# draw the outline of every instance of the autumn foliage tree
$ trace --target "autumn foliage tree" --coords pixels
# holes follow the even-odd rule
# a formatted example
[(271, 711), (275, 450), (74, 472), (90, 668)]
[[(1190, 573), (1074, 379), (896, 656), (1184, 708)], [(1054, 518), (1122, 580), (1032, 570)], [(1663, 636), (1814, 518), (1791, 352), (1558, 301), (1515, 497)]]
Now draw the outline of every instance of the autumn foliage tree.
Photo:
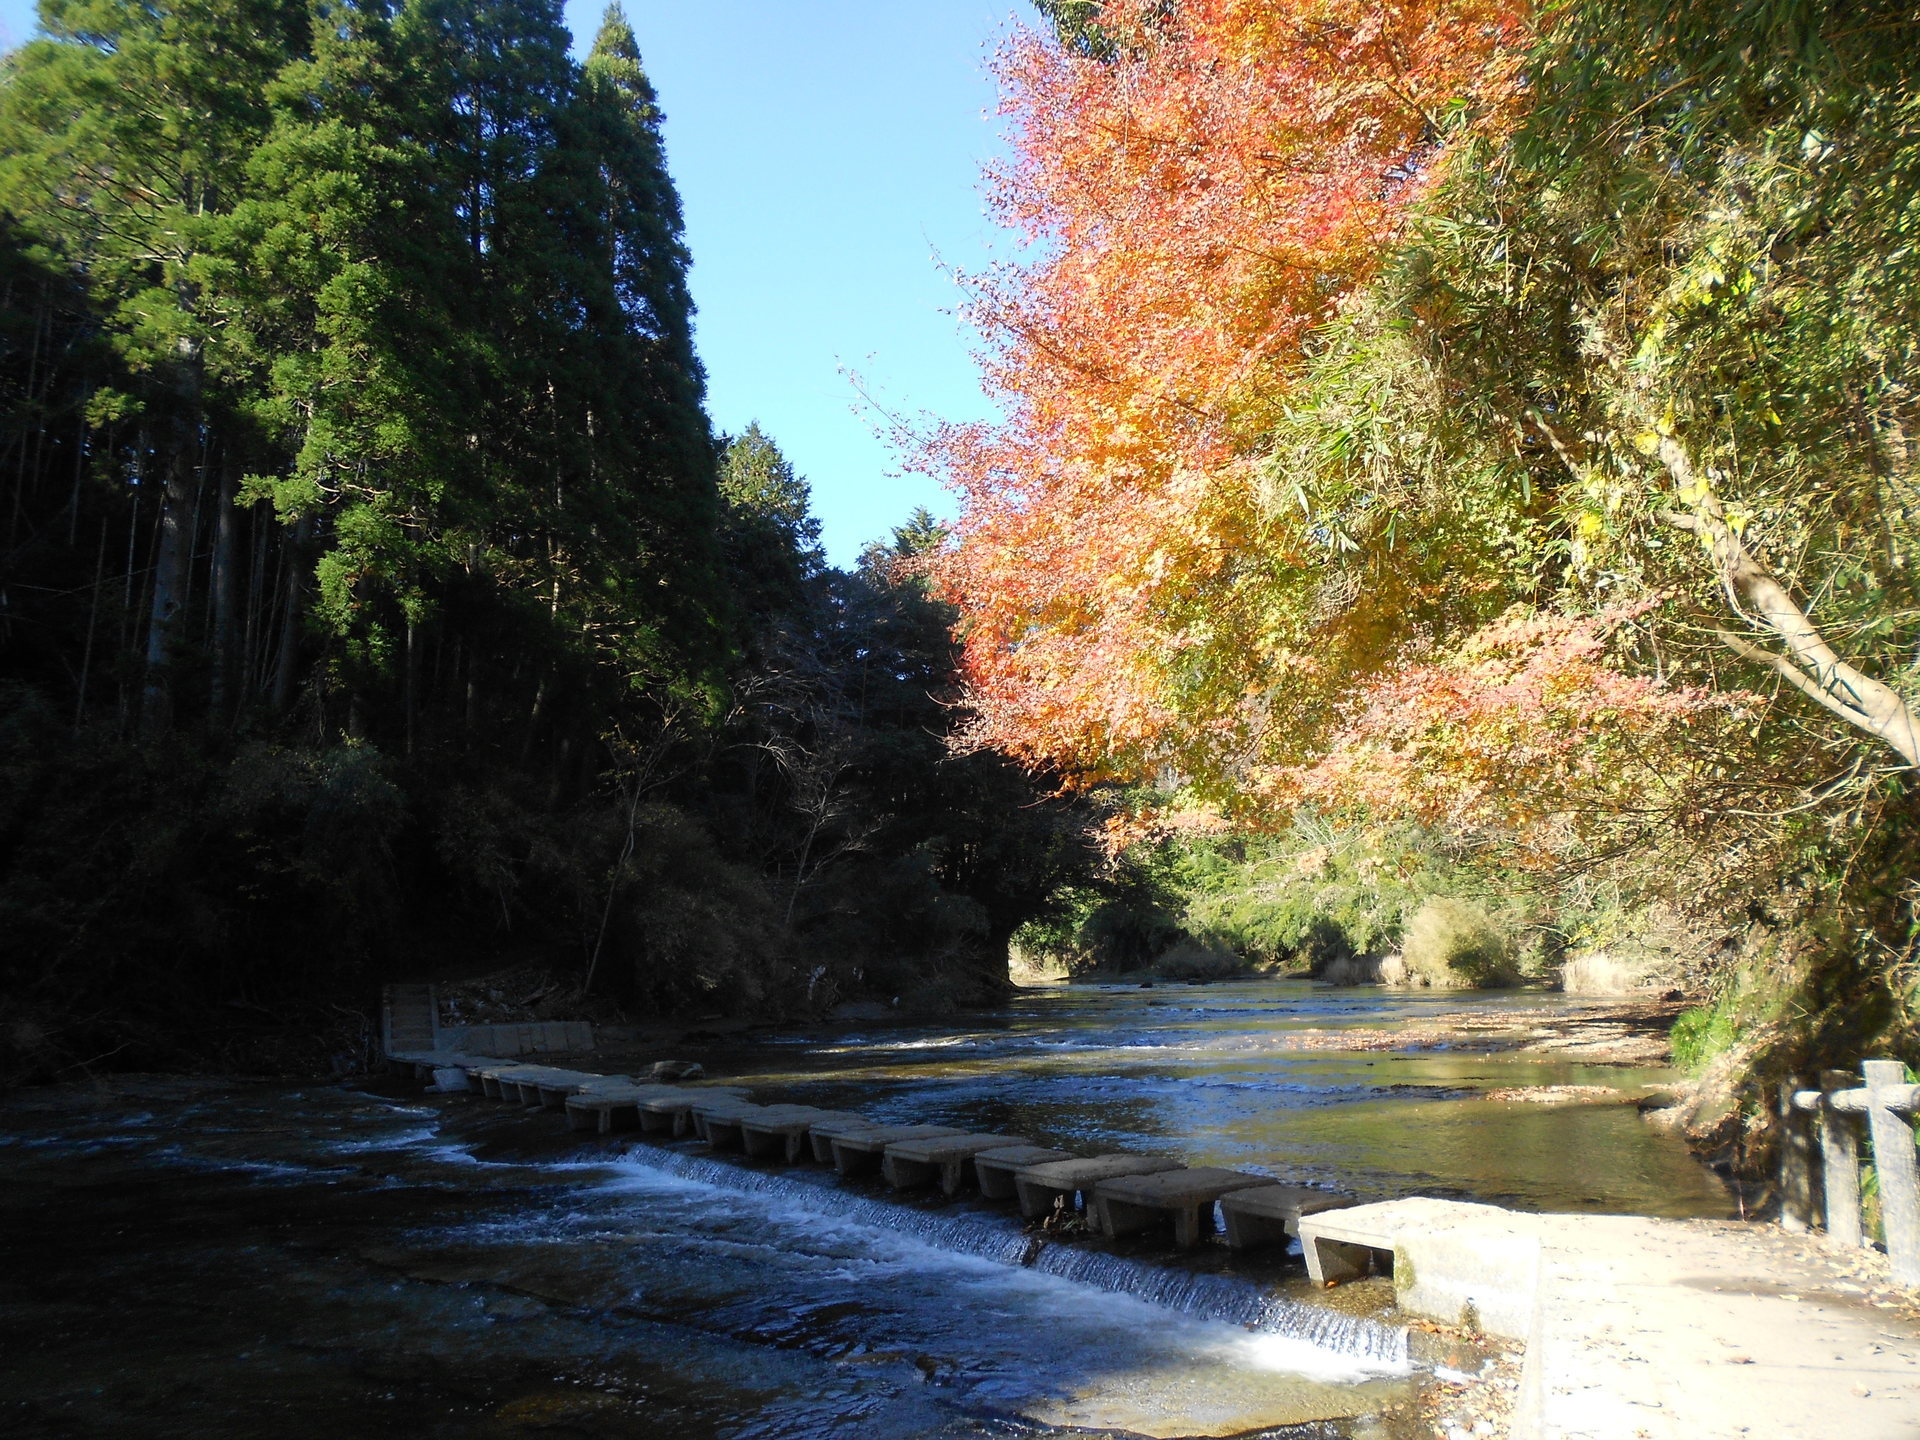
[(991, 178), (1000, 213), (1031, 242), (1026, 259), (981, 278), (977, 310), (1005, 420), (937, 433), (927, 456), (961, 491), (965, 509), (935, 573), (964, 616), (977, 742), (1097, 780), (1151, 785), (1208, 818), (1278, 828), (1307, 810), (1349, 824), (1414, 822), (1511, 867), (1571, 877), (1611, 864), (1613, 879), (1684, 902), (1757, 959), (1719, 973), (1725, 1029), (1750, 1033), (1750, 1070), (1854, 1055), (1868, 1037), (1920, 1034), (1920, 933), (1911, 773), (1920, 752), (1920, 598), (1914, 584), (1920, 433), (1920, 126), (1910, 4), (1824, 0), (1700, 7), (1579, 0), (1527, 5), (1059, 1), (1042, 5), (1058, 33), (1016, 38), (1002, 59), (1014, 158)]
[[(1225, 809), (1273, 817), (1304, 798), (1384, 804), (1380, 757), (1423, 757), (1409, 812), (1431, 814), (1441, 752), (1608, 810), (1637, 810), (1676, 750), (1724, 768), (1751, 689), (1788, 685), (1911, 762), (1914, 720), (1901, 694), (1820, 625), (1794, 572), (1826, 544), (1787, 496), (1813, 483), (1849, 512), (1904, 514), (1898, 286), (1843, 282), (1875, 253), (1900, 261), (1907, 126), (1885, 61), (1846, 62), (1866, 41), (1816, 3), (1794, 17), (1626, 21), (1603, 6), (1373, 5), (1113, 4), (1045, 6), (1060, 35), (1018, 37), (1002, 58), (1015, 158), (992, 177), (1001, 215), (1032, 242), (1032, 258), (983, 278), (976, 310), (1007, 421), (941, 431), (929, 452), (967, 502), (939, 578), (965, 614), (979, 741), (1095, 779), (1172, 780)], [(1450, 696), (1445, 746), (1405, 704), (1421, 683)], [(1555, 762), (1514, 740), (1518, 718), (1560, 730)], [(1745, 528), (1765, 516), (1786, 548), (1770, 559)], [(1642, 758), (1626, 770), (1592, 760), (1627, 743)], [(1534, 802), (1511, 784), (1502, 802), (1523, 822)], [(1722, 589), (1745, 632), (1712, 612)], [(1669, 784), (1668, 807), (1699, 798)]]
[(1000, 59), (1014, 156), (991, 177), (996, 210), (1031, 243), (1031, 258), (980, 278), (974, 315), (987, 337), (986, 373), (1005, 404), (1006, 423), (944, 428), (925, 458), (963, 492), (965, 512), (937, 569), (940, 587), (964, 611), (976, 741), (1093, 777), (1226, 773), (1273, 717), (1247, 702), (1273, 672), (1317, 664), (1275, 620), (1269, 597), (1316, 563), (1313, 537), (1286, 536), (1261, 509), (1252, 454), (1280, 416), (1312, 336), (1344, 297), (1373, 278), (1414, 204), (1439, 182), (1464, 137), (1502, 125), (1512, 106), (1526, 8), (1507, 0), (1445, 0), (1387, 9), (1365, 3), (1206, 0), (1170, 7), (1147, 0), (1116, 0), (1066, 15), (1075, 44), (1033, 32), (1015, 37)]

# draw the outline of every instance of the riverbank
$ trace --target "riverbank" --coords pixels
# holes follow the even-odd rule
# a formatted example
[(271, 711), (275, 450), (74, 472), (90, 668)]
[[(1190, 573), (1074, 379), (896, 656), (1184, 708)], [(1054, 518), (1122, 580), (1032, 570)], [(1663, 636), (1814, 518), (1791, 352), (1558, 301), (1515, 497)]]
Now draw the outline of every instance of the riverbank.
[(1447, 1049), (1491, 1053), (1531, 1054), (1623, 1066), (1665, 1066), (1672, 1058), (1670, 1032), (1687, 1002), (1677, 999), (1567, 999), (1536, 991), (1482, 992), (1477, 1007), (1445, 1009), (1412, 1025), (1388, 1027), (1347, 1026), (1299, 1037), (1300, 1047), (1345, 1050)]

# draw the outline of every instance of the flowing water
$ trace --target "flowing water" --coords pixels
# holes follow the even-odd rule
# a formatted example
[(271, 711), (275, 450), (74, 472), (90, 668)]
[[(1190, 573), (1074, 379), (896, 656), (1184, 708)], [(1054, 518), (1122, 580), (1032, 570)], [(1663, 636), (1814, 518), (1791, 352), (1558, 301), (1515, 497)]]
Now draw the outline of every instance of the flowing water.
[[(10, 1436), (306, 1436), (1014, 1437), (1059, 1433), (1400, 1437), (1419, 1366), (1375, 1288), (1356, 1287), (1341, 1310), (1306, 1292), (1296, 1257), (1231, 1255), (1216, 1245), (1182, 1258), (1151, 1239), (1111, 1246), (1028, 1233), (1005, 1209), (978, 1200), (900, 1199), (818, 1169), (750, 1166), (680, 1145), (566, 1136), (557, 1117), (469, 1097), (420, 1096), (405, 1084), (318, 1086), (141, 1079), (13, 1096), (0, 1114), (0, 1430)], [(1336, 1185), (1363, 1196), (1442, 1192), (1544, 1207), (1721, 1215), (1727, 1201), (1708, 1176), (1625, 1106), (1546, 1108), (1477, 1099), (1489, 1085), (1641, 1083), (1647, 1072), (1433, 1048), (1423, 1024), (1444, 1003), (1273, 984), (1153, 990), (1043, 989), (969, 1026), (840, 1028), (716, 1046), (706, 1058), (778, 1098), (818, 1100), (878, 1116), (1009, 1131), (1075, 1149), (1129, 1147)], [(1423, 1050), (1328, 1050), (1343, 1026), (1421, 1030)]]
[[(1485, 1032), (1450, 1027), (1442, 1017), (1472, 1016), (1495, 1034), (1609, 1006), (1544, 994), (1398, 992), (1267, 981), (1203, 986), (1049, 986), (1022, 991), (1017, 1002), (968, 1028), (905, 1026), (793, 1035), (719, 1052), (713, 1066), (789, 1097), (895, 1120), (1018, 1134), (1069, 1150), (1139, 1149), (1187, 1162), (1259, 1170), (1376, 1200), (1425, 1193), (1527, 1208), (1716, 1217), (1731, 1213), (1726, 1190), (1673, 1140), (1650, 1129), (1630, 1104), (1558, 1106), (1487, 1102), (1485, 1092), (1515, 1087), (1597, 1086), (1631, 1098), (1672, 1077), (1671, 1072), (1482, 1050)], [(1381, 1032), (1406, 1031), (1408, 1042), (1386, 1050), (1342, 1048), (1343, 1031), (1379, 1045)]]

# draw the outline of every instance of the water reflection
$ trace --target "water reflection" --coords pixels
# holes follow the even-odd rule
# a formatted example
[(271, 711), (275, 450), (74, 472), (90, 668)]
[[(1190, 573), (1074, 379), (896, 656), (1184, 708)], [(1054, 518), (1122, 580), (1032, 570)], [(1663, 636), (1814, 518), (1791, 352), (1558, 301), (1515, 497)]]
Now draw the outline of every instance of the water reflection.
[[(1304, 1298), (1297, 1262), (1208, 1248), (1184, 1258), (1083, 1244), (1032, 1251), (1015, 1222), (983, 1202), (878, 1199), (819, 1171), (746, 1170), (635, 1142), (629, 1155), (566, 1135), (553, 1117), (465, 1098), (419, 1100), (336, 1089), (148, 1080), (14, 1097), (0, 1117), (0, 1429), (10, 1436), (516, 1437), (534, 1435), (997, 1440), (1071, 1426), (1145, 1434), (1227, 1433), (1327, 1416), (1300, 1435), (1371, 1437), (1399, 1433), (1371, 1417), (1406, 1397), (1409, 1383), (1368, 1364), (1367, 1323), (1305, 1330), (1259, 1309)], [(1481, 1099), (1492, 1087), (1585, 1083), (1632, 1093), (1659, 1073), (1454, 1047), (1423, 1026), (1460, 1009), (1524, 1031), (1528, 1014), (1572, 1003), (1543, 998), (1398, 997), (1271, 984), (1149, 991), (1076, 988), (1024, 993), (1001, 1013), (957, 1027), (795, 1033), (708, 1054), (709, 1065), (777, 1093), (876, 1115), (990, 1129), (1072, 1149), (1135, 1148), (1321, 1182), (1369, 1196), (1452, 1194), (1551, 1208), (1722, 1215), (1728, 1202), (1711, 1177), (1625, 1105), (1550, 1108)], [(1391, 1026), (1407, 1027), (1407, 1048), (1377, 1048)]]
[[(1724, 1187), (1673, 1138), (1645, 1126), (1630, 1103), (1553, 1106), (1485, 1100), (1487, 1090), (1541, 1086), (1602, 1086), (1630, 1102), (1670, 1072), (1482, 1049), (1484, 1032), (1433, 1039), (1435, 1017), (1459, 1013), (1521, 1036), (1542, 1020), (1582, 1009), (1582, 1002), (1537, 993), (1467, 996), (1323, 989), (1294, 981), (1198, 987), (1053, 987), (1024, 991), (1002, 1013), (963, 1029), (906, 1026), (794, 1034), (725, 1051), (714, 1059), (754, 1083), (835, 1108), (860, 1108), (875, 1116), (1022, 1134), (1042, 1144), (1077, 1149), (1139, 1148), (1179, 1158), (1294, 1177), (1373, 1198), (1439, 1194), (1552, 1210), (1624, 1211), (1667, 1216), (1727, 1216), (1734, 1209)], [(1338, 1049), (1340, 1032), (1365, 1029), (1370, 1046), (1396, 1025), (1417, 1036), (1418, 1050)]]
[(901, 1440), (990, 1440), (1068, 1425), (1141, 1434), (1210, 1434), (1372, 1412), (1408, 1393), (1399, 1369), (1279, 1332), (1261, 1333), (1050, 1270), (1010, 1263), (991, 1246), (1030, 1242), (1004, 1214), (920, 1212), (850, 1190), (819, 1170), (767, 1174), (636, 1141), (631, 1156), (567, 1139), (552, 1117), (460, 1098), (415, 1107), (344, 1089), (148, 1084), (176, 1103), (158, 1122), (121, 1129), (122, 1096), (155, 1097), (137, 1082), (115, 1093), (43, 1093), (13, 1102), (0, 1128), (0, 1424), (10, 1436), (454, 1436), (897, 1437)]

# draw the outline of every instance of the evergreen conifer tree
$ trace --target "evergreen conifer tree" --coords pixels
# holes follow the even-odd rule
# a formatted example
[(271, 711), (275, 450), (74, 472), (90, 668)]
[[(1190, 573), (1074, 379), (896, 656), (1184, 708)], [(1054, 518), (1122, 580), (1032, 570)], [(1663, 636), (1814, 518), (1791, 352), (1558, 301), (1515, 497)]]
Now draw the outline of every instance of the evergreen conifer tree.
[(209, 291), (219, 283), (209, 258), (243, 189), (246, 160), (268, 124), (267, 84), (304, 36), (304, 6), (291, 0), (180, 0), (150, 5), (127, 0), (45, 0), (40, 15), (45, 34), (8, 59), (5, 106), (0, 107), (0, 208), (26, 218), (84, 277), (137, 391), (126, 409), (142, 415), (131, 460), (133, 490), (159, 518), (145, 606), (143, 716), (150, 729), (167, 723), (174, 698), (171, 681), (186, 614), (195, 521), (209, 500), (209, 477), (219, 464), (219, 413), (235, 402), (210, 345)]
[(616, 480), (602, 497), (627, 517), (626, 561), (650, 597), (661, 655), (645, 663), (660, 680), (699, 681), (719, 662), (724, 637), (715, 621), (725, 608), (719, 589), (719, 499), (714, 482), (715, 442), (704, 408), (705, 376), (693, 346), (693, 313), (681, 202), (667, 168), (657, 96), (645, 72), (632, 28), (618, 4), (609, 6), (583, 69), (575, 116), (593, 214), (581, 234), (594, 248), (591, 344), (581, 350), (599, 384), (581, 386), (589, 406), (577, 430), (591, 442), (590, 472)]
[(761, 626), (774, 617), (796, 615), (808, 606), (807, 588), (824, 570), (825, 558), (820, 546), (820, 524), (811, 514), (810, 486), (755, 420), (741, 435), (726, 438), (719, 471), (719, 490), (726, 507), (725, 533), (735, 597), (750, 623)]

